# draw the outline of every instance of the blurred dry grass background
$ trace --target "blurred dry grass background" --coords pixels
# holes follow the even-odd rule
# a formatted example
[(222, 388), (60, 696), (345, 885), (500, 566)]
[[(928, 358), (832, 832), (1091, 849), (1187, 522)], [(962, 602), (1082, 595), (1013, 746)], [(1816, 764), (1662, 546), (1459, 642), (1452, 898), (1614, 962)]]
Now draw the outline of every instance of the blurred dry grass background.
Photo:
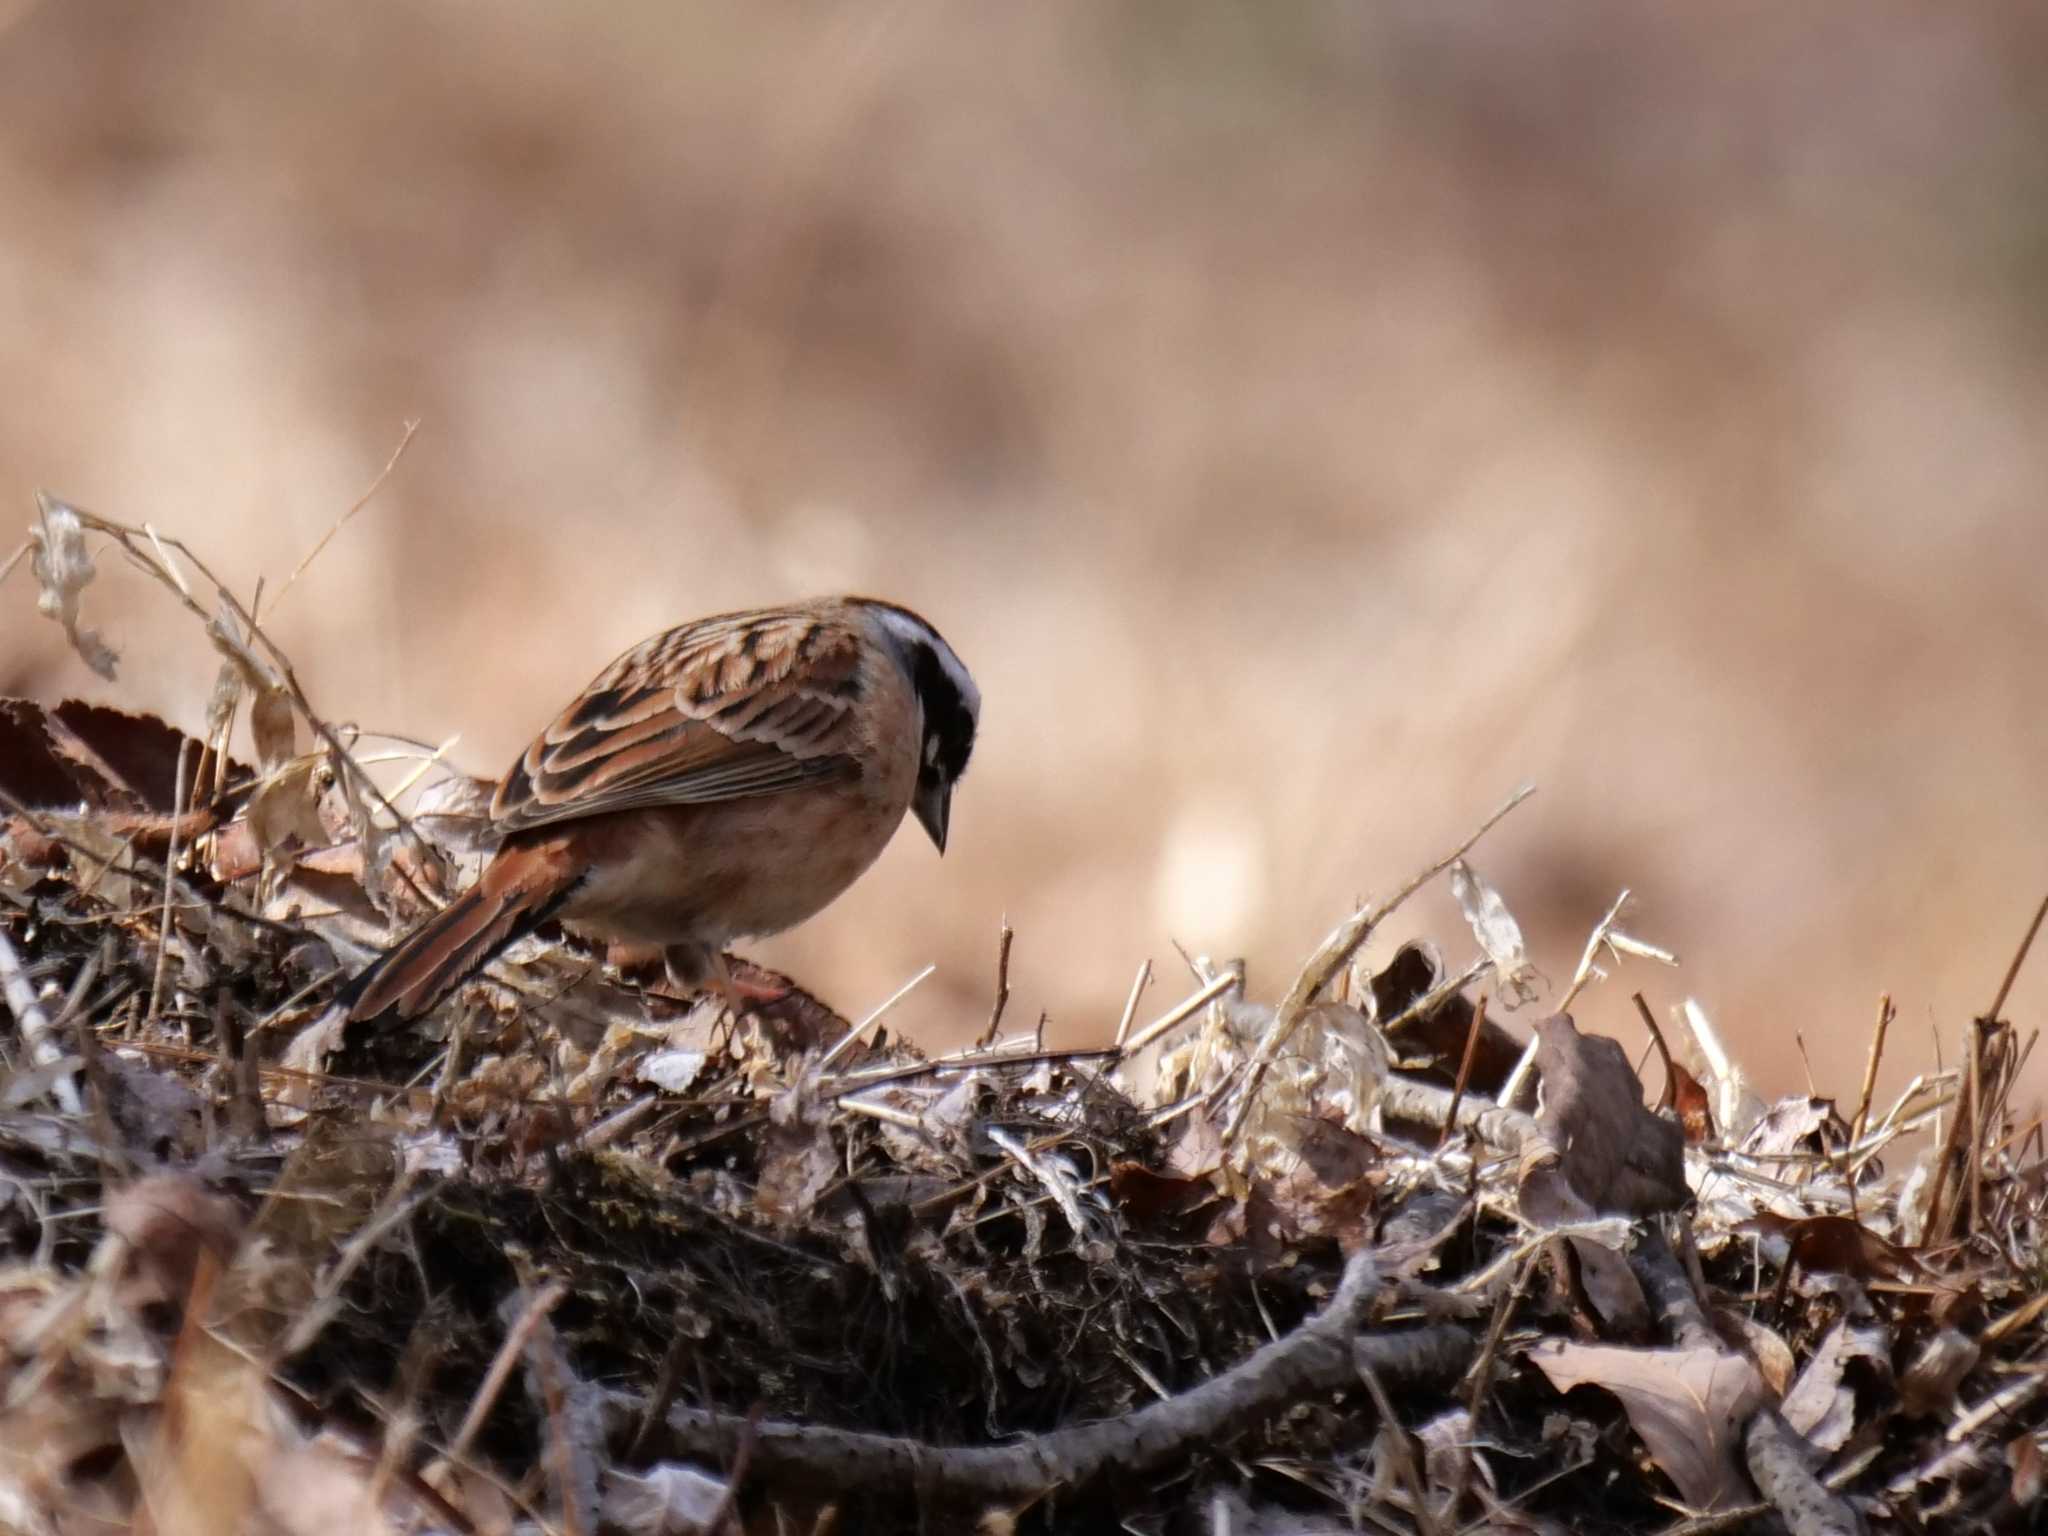
[[(1, 487), (26, 522), (33, 486), (184, 536), (242, 584), (282, 578), (370, 479), (412, 416), (424, 427), (393, 481), (279, 606), (274, 627), (323, 711), (435, 739), (460, 729), (465, 767), (496, 773), (555, 704), (625, 644), (682, 617), (825, 589), (886, 593), (932, 616), (978, 671), (986, 731), (943, 864), (911, 834), (825, 918), (753, 951), (858, 1011), (930, 958), (942, 969), (900, 1016), (929, 1039), (980, 1020), (1002, 914), (1018, 927), (1013, 1009), (1049, 1011), (1061, 1040), (1102, 1032), (1143, 955), (1244, 952), (1269, 991), (1346, 908), (1448, 846), (1524, 778), (1544, 789), (1480, 850), (1557, 979), (1620, 884), (1640, 892), (1637, 929), (1685, 955), (1681, 977), (1641, 976), (1658, 1003), (1693, 989), (1774, 1085), (1798, 1082), (1797, 1029), (1827, 1087), (1851, 1090), (1880, 988), (1902, 1004), (1889, 1084), (1986, 1004), (2048, 874), (2048, 600), (2048, 11), (2011, 7), (1153, 3), (885, 4), (0, 4)], [(6, 692), (89, 693), (199, 724), (214, 665), (191, 626), (111, 562), (86, 606), (127, 657), (118, 688), (86, 675), (17, 575), (0, 600)], [(1633, 1040), (1622, 988), (1580, 1014)], [(2048, 1004), (2048, 960), (2016, 992), (2023, 1023)], [(1440, 895), (1406, 926), (1461, 934)]]

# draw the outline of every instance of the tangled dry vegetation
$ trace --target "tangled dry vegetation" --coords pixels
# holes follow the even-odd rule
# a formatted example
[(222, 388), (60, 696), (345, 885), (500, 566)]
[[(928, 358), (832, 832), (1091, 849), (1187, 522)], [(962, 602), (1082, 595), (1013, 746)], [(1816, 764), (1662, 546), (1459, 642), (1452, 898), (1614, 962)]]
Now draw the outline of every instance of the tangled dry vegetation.
[[(1463, 857), (1480, 837), (1332, 932), (1272, 1005), (1233, 968), (1195, 961), (1188, 994), (1159, 1010), (1142, 969), (1108, 1048), (1060, 1054), (1004, 1030), (1006, 939), (980, 1044), (934, 1059), (805, 995), (737, 1018), (604, 968), (558, 933), (522, 943), (424, 1029), (354, 1039), (326, 1011), (337, 981), (464, 880), (478, 857), (478, 786), (421, 762), (426, 789), (378, 790), (362, 736), (319, 715), (250, 612), (177, 543), (45, 501), (32, 550), (45, 608), (110, 673), (114, 658), (80, 620), (80, 592), (109, 550), (149, 571), (206, 626), (224, 661), (204, 739), (101, 705), (0, 704), (0, 975), (0, 1530), (12, 1532), (850, 1532), (910, 1530), (1203, 1532), (1924, 1531), (2038, 1529), (2048, 1385), (2041, 1128), (2015, 1129), (2007, 1097), (2025, 1053), (1999, 1002), (1964, 1029), (1960, 1065), (1924, 1074), (1888, 1109), (1870, 1102), (1887, 1010), (1859, 1091), (1760, 1103), (1698, 1010), (1642, 1011), (1661, 1094), (1653, 1110), (1622, 1045), (1576, 1031), (1564, 1009), (1608, 965), (1669, 960), (1606, 917), (1527, 1048), (1496, 1019), (1534, 980), (1508, 908)], [(1454, 972), (1416, 945), (1375, 971), (1357, 958), (1378, 921), (1425, 879), (1449, 877), (1470, 920), (1479, 958)], [(225, 752), (245, 710), (258, 761)]]

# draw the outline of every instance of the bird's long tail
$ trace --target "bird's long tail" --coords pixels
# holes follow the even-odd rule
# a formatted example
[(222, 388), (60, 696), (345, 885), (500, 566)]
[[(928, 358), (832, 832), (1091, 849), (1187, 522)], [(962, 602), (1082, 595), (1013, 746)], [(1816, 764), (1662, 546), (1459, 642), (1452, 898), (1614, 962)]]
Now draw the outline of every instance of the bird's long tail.
[(410, 1021), (429, 1012), (456, 987), (484, 966), (503, 949), (547, 920), (572, 890), (580, 874), (557, 842), (507, 848), (489, 863), (475, 884), (383, 953), (348, 984), (338, 999), (350, 1023), (395, 1019)]

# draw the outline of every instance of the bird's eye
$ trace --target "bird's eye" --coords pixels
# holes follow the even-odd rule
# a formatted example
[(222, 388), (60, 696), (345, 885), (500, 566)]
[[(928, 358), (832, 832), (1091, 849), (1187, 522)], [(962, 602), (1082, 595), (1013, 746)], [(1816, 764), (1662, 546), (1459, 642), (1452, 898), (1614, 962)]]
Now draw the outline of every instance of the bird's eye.
[(928, 768), (935, 767), (938, 761), (941, 745), (939, 738), (936, 734), (929, 734), (925, 737), (923, 756), (924, 765)]

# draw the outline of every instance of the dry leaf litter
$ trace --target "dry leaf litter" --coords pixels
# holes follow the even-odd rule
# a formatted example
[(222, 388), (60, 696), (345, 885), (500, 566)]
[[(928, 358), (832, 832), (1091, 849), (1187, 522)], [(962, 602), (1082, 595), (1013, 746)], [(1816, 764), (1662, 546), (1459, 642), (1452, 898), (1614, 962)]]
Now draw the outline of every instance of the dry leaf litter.
[[(1671, 955), (1626, 933), (1617, 899), (1545, 1017), (1510, 1030), (1501, 1018), (1546, 994), (1507, 902), (1467, 856), (1512, 802), (1437, 865), (1341, 922), (1269, 1003), (1239, 968), (1196, 960), (1181, 999), (1142, 970), (1107, 1049), (1054, 1054), (1003, 1028), (1004, 974), (980, 1045), (934, 1058), (804, 992), (738, 1017), (626, 974), (549, 930), (513, 948), (425, 1027), (357, 1038), (326, 1007), (339, 982), (474, 873), (488, 790), (419, 751), (403, 786), (371, 772), (390, 751), (317, 713), (253, 612), (180, 543), (41, 497), (32, 542), (39, 603), (105, 677), (117, 658), (79, 612), (98, 559), (130, 560), (194, 615), (222, 659), (212, 710), (195, 734), (106, 705), (0, 700), (0, 1532), (322, 1532), (1638, 1532), (2040, 1531), (2048, 1385), (2042, 1129), (2007, 1100), (2028, 1045), (1997, 1005), (1964, 1026), (1959, 1065), (1924, 1073), (1889, 1107), (1869, 1101), (1887, 1006), (1860, 1091), (1761, 1103), (1698, 1008), (1640, 1009), (1625, 1042), (1577, 1029), (1565, 1007), (1623, 962), (1668, 989)], [(1414, 943), (1373, 964), (1360, 957), (1387, 912), (1442, 875), (1470, 919), (1469, 963)], [(235, 720), (247, 719), (255, 762), (228, 756)]]

